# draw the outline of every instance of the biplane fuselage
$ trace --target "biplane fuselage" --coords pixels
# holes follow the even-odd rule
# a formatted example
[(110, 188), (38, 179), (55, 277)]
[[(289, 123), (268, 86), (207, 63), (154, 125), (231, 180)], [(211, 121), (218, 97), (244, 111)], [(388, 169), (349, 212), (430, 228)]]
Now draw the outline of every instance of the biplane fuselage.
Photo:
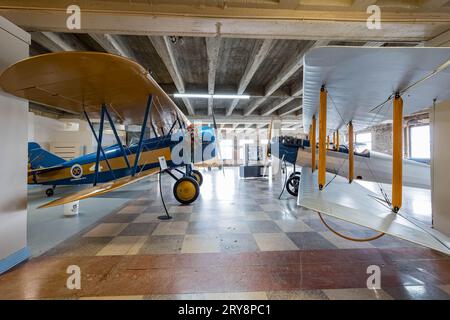
[[(95, 176), (96, 153), (90, 153), (58, 164), (49, 168), (32, 168), (28, 176), (28, 184), (50, 185), (54, 186), (67, 185), (94, 184)], [(172, 154), (176, 146), (184, 143), (177, 140), (179, 139), (173, 139), (171, 134), (164, 136), (144, 140), (142, 150), (140, 155), (136, 172), (144, 172), (153, 169), (159, 169), (160, 165), (159, 161), (159, 157), (164, 157), (168, 167), (171, 169), (183, 166), (187, 164), (178, 158), (173, 160)], [(106, 159), (102, 154), (99, 163), (99, 170), (97, 182), (103, 183), (129, 176), (132, 174), (132, 167), (128, 167), (120, 147), (117, 144), (104, 149)], [(208, 136), (212, 138), (205, 138), (199, 143), (192, 144), (194, 149), (201, 149), (201, 159), (196, 158), (194, 162), (199, 162), (211, 159), (215, 157), (215, 143), (212, 129), (204, 127), (200, 129), (200, 136)], [(133, 164), (137, 153), (138, 145), (133, 145), (126, 149), (127, 156), (129, 163)], [(197, 156), (200, 152), (191, 152)]]
[[(392, 156), (377, 152), (366, 152), (360, 153), (354, 152), (354, 177), (359, 180), (390, 184), (392, 179)], [(312, 167), (310, 141), (296, 138), (293, 144), (287, 144), (279, 143), (278, 145), (271, 143), (272, 154), (280, 159), (284, 159), (286, 162), (304, 167)], [(431, 188), (430, 165), (411, 160), (403, 159), (403, 183), (407, 186), (429, 189)], [(348, 177), (348, 147), (341, 145), (339, 150), (327, 149), (326, 168), (327, 172), (345, 177)], [(316, 157), (316, 165), (318, 160)]]

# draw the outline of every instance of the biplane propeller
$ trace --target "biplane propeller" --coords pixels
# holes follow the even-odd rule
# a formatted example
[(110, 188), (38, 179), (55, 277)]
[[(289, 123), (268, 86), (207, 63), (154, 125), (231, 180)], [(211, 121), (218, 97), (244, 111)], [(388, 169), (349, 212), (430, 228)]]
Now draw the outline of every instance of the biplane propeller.
[[(201, 174), (193, 165), (216, 157), (215, 135), (211, 127), (194, 127), (186, 117), (143, 67), (131, 60), (116, 55), (94, 52), (62, 52), (35, 56), (16, 63), (5, 70), (0, 77), (0, 85), (4, 91), (19, 97), (41, 104), (53, 107), (75, 115), (85, 117), (97, 143), (96, 152), (66, 161), (44, 150), (36, 143), (29, 143), (29, 164), (28, 183), (53, 186), (46, 192), (51, 197), (55, 186), (66, 185), (92, 184), (93, 186), (45, 204), (41, 208), (51, 207), (85, 199), (113, 191), (159, 173), (166, 172), (175, 180), (173, 191), (175, 197), (181, 204), (189, 204), (197, 199), (203, 179)], [(123, 145), (116, 128), (116, 122), (126, 125), (141, 125), (138, 143), (130, 146)], [(116, 144), (108, 147), (103, 146), (104, 127), (108, 122), (116, 140)], [(99, 116), (100, 120), (98, 133), (94, 128), (91, 119), (93, 115)], [(146, 138), (146, 134), (149, 129), (153, 133), (153, 138)]]

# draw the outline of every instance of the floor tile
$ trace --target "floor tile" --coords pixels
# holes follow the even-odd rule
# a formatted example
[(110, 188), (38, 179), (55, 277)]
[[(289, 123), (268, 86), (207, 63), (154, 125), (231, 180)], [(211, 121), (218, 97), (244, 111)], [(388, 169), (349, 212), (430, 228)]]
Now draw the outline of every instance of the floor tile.
[(450, 285), (440, 285), (439, 287), (442, 291), (446, 292), (450, 297)]
[[(241, 233), (239, 234), (246, 233), (250, 233), (250, 229), (249, 228), (248, 223), (244, 222), (245, 221), (229, 220), (220, 220), (218, 223), (219, 233)], [(260, 222), (264, 222), (262, 221), (257, 221)]]
[(208, 235), (202, 234), (200, 235), (187, 235), (185, 236), (181, 252), (184, 253), (209, 253), (220, 252), (219, 235)]
[(160, 222), (153, 232), (152, 235), (184, 235), (188, 226), (188, 222), (184, 221), (175, 221), (171, 222)]
[(67, 240), (48, 251), (43, 255), (47, 256), (71, 256), (75, 257), (86, 256), (94, 256), (110, 242), (114, 238), (111, 236), (109, 237), (85, 237), (81, 238), (76, 241)]
[(98, 256), (121, 255), (126, 255), (137, 254), (143, 245), (147, 238), (148, 237), (142, 236), (117, 236), (107, 245), (96, 254)]
[(300, 220), (276, 220), (275, 223), (285, 232), (304, 232), (313, 231), (309, 226), (302, 221)]
[(191, 213), (170, 213), (170, 216), (173, 218), (169, 221), (190, 221)]
[(210, 300), (267, 300), (267, 296), (265, 292), (220, 292), (216, 293), (205, 293), (202, 295), (203, 299)]
[(172, 206), (168, 209), (169, 213), (192, 213), (193, 211), (193, 206), (181, 205), (177, 206)]
[(198, 221), (190, 221), (187, 228), (186, 233), (187, 234), (216, 234), (220, 233), (219, 223), (217, 221), (213, 220), (202, 220)]
[(154, 231), (158, 224), (159, 223), (131, 223), (118, 235), (121, 236), (148, 236)]
[(128, 205), (118, 211), (118, 214), (141, 214), (147, 207), (148, 206), (136, 205)]
[(309, 217), (308, 218), (302, 219), (301, 220), (307, 225), (315, 232), (325, 232), (330, 230), (323, 224), (323, 223), (319, 218), (313, 217), (315, 218)]
[(80, 297), (79, 300), (143, 300), (145, 296), (141, 295), (136, 295), (134, 296), (96, 296), (84, 297)]
[(260, 251), (256, 243), (256, 242), (251, 234), (241, 234), (230, 233), (226, 234), (220, 234), (219, 237), (221, 252), (227, 253), (246, 252), (253, 252)]
[(297, 290), (293, 291), (277, 291), (267, 292), (267, 296), (269, 300), (328, 300), (328, 298), (322, 290)]
[(281, 211), (281, 206), (279, 204), (275, 203), (271, 203), (269, 204), (260, 204), (260, 206), (262, 209), (262, 210), (267, 212), (274, 211)]
[(294, 250), (298, 250), (297, 246), (283, 233), (254, 233), (253, 236), (258, 246), (261, 251), (273, 251)]
[(148, 237), (139, 251), (139, 254), (173, 254), (180, 253), (183, 245), (184, 237), (183, 235), (167, 235), (157, 236), (153, 235)]
[(298, 218), (292, 213), (281, 211), (269, 211), (265, 213), (273, 220), (297, 220)]
[[(365, 248), (374, 248), (374, 246), (368, 242), (360, 242), (350, 241), (336, 235), (330, 231), (325, 231), (327, 232), (319, 232), (319, 234), (330, 242), (338, 248), (341, 249), (346, 249)], [(346, 234), (345, 231), (342, 231), (343, 234)]]
[(304, 250), (327, 249), (336, 249), (337, 247), (329, 241), (316, 232), (289, 232), (285, 234), (290, 238), (290, 240), (294, 242), (299, 249)]
[(138, 216), (138, 214), (111, 214), (103, 219), (102, 222), (107, 223), (129, 223), (136, 219)]
[(270, 217), (264, 212), (246, 212), (244, 217), (246, 221), (255, 221), (266, 220), (270, 220)]
[(347, 289), (324, 289), (323, 291), (330, 300), (392, 300), (393, 298), (386, 292), (382, 289), (353, 288)]
[(439, 288), (443, 291), (447, 293), (449, 296), (450, 294), (450, 284), (446, 284), (444, 285), (440, 285)]
[(157, 218), (162, 215), (160, 214), (162, 213), (145, 213), (141, 214), (132, 221), (134, 223), (152, 223), (156, 222), (157, 223), (161, 222), (161, 220)]
[(84, 233), (84, 237), (99, 237), (116, 236), (124, 229), (125, 229), (128, 224), (129, 223), (101, 223), (95, 227), (85, 234)]
[(204, 296), (202, 293), (179, 293), (177, 294), (156, 294), (148, 295), (144, 296), (144, 300), (195, 300), (202, 300)]
[(400, 287), (389, 287), (383, 288), (387, 293), (397, 300), (449, 300), (450, 296), (445, 292), (439, 288), (434, 286), (404, 286)]
[(283, 231), (278, 227), (278, 225), (272, 221), (248, 221), (247, 223), (248, 229), (249, 229), (251, 233), (279, 233)]

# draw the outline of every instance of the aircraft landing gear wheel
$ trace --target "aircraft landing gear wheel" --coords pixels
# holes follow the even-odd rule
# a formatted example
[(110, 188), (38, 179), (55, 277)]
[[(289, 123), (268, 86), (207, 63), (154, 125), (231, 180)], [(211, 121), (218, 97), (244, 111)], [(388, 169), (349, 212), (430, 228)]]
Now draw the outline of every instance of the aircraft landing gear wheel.
[(290, 178), (296, 176), (301, 176), (301, 172), (295, 171), (297, 172), (292, 172), (289, 177)]
[(289, 178), (286, 183), (286, 188), (289, 194), (296, 197), (298, 196), (298, 191), (300, 180), (300, 176), (298, 175), (294, 175)]
[(54, 189), (52, 188), (48, 188), (48, 190), (47, 188), (45, 192), (47, 196), (48, 197), (52, 197), (54, 194)]
[(183, 204), (189, 204), (195, 201), (200, 193), (200, 189), (199, 185), (195, 179), (191, 177), (183, 177), (175, 182), (173, 189), (173, 193), (177, 201)]
[(200, 187), (203, 183), (203, 177), (200, 171), (196, 170), (192, 170), (191, 173), (192, 177), (196, 180)]

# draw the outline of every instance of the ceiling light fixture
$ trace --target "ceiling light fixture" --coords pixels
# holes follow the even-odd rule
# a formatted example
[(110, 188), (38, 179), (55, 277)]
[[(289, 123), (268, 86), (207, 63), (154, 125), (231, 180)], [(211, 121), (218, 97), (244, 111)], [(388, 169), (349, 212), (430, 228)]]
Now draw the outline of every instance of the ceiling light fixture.
[(248, 95), (243, 95), (223, 94), (197, 94), (178, 93), (174, 94), (175, 99), (176, 98), (200, 98), (211, 99), (209, 98), (218, 99), (248, 99), (251, 97)]

